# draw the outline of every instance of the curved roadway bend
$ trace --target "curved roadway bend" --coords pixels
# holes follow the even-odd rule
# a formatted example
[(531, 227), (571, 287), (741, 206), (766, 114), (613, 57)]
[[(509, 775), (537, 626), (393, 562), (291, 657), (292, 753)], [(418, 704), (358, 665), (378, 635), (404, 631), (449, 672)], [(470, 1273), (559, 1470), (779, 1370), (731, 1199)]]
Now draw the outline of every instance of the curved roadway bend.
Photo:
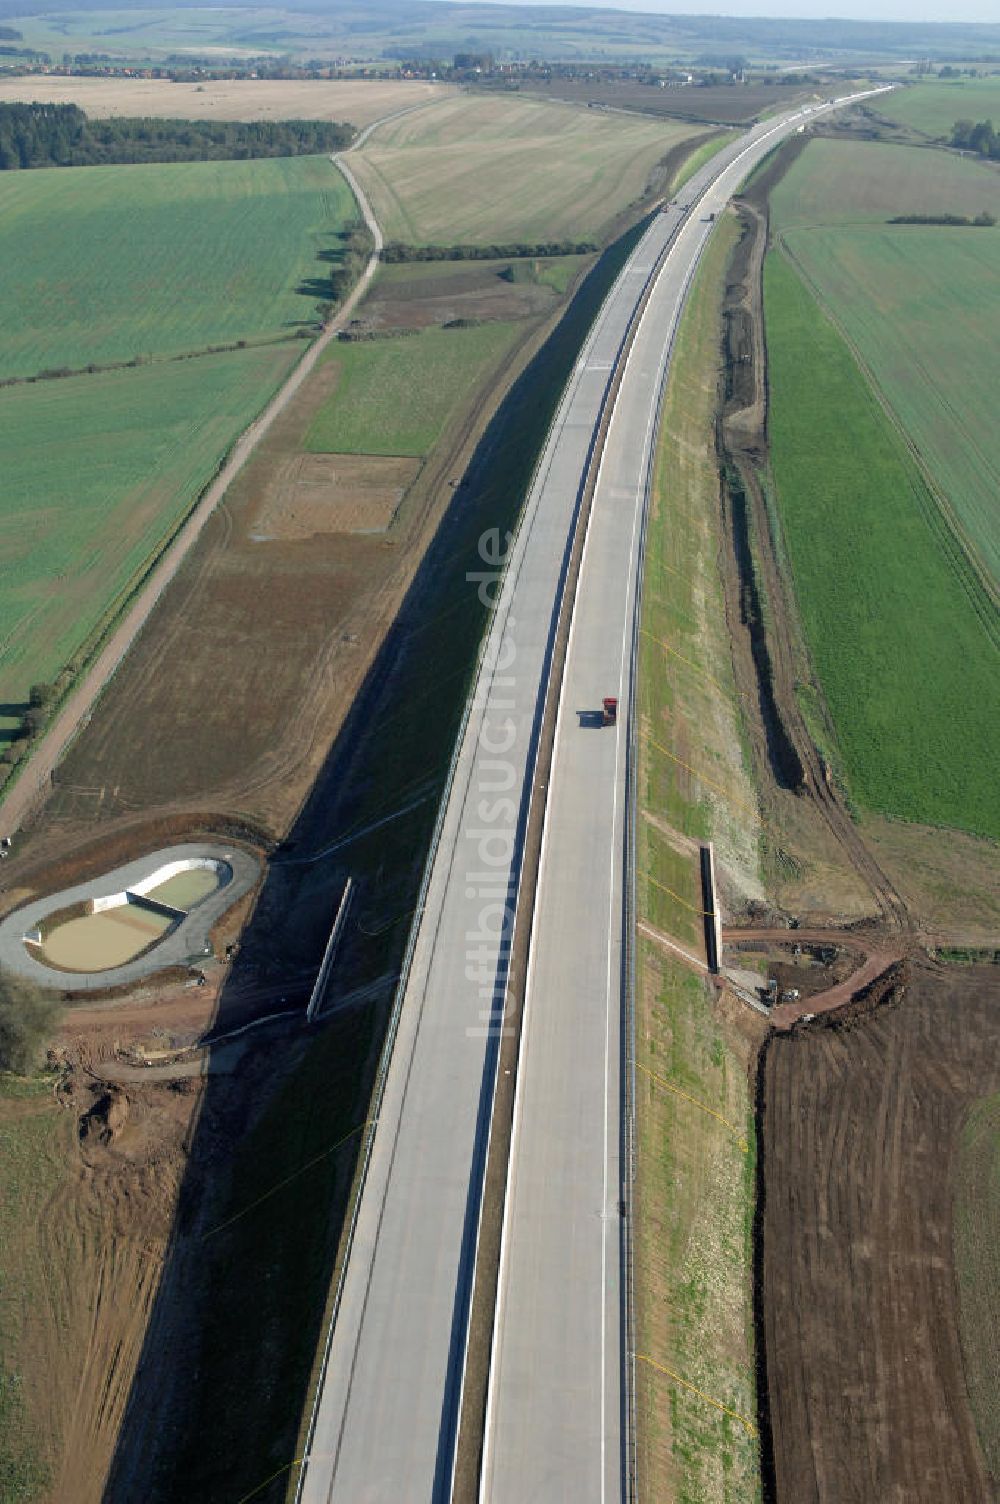
[[(561, 402), (514, 541), (452, 780), (398, 1021), (398, 1029), (301, 1474), (299, 1497), (308, 1504), (396, 1504), (400, 1500), (444, 1502), (450, 1493), (480, 1189), (488, 1131), (498, 1032), (493, 998), (502, 999), (509, 932), (496, 933), (511, 909), (560, 586), (582, 482), (606, 392), (631, 317), (662, 253), (673, 242), (627, 363), (595, 496), (566, 668), (538, 892), (506, 1221), (494, 1375), (491, 1380), (484, 1498), (520, 1504), (621, 1498), (619, 1262), (619, 1040), (624, 734), (578, 729), (576, 711), (596, 709), (605, 693), (626, 700), (640, 520), (660, 389), (683, 295), (710, 229), (706, 216), (721, 209), (754, 162), (804, 118), (800, 111), (731, 143), (683, 189), (680, 201), (697, 207), (686, 219), (677, 209), (656, 216), (604, 304)], [(488, 588), (496, 550), (484, 544), (483, 585)]]

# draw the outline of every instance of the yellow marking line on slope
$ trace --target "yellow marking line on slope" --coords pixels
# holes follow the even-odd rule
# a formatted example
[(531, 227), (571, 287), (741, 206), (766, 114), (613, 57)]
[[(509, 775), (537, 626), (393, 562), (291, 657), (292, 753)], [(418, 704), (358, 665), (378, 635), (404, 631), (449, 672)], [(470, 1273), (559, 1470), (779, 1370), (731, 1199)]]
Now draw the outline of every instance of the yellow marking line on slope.
[(691, 576), (690, 571), (682, 571), (664, 559), (660, 559), (658, 567), (664, 568), (671, 573), (682, 579), (689, 584), (691, 583)]
[(641, 879), (649, 882), (676, 900), (693, 913), (702, 917), (714, 917), (714, 913), (703, 909), (692, 904), (674, 891), (654, 878), (649, 873), (641, 874)]
[(722, 692), (726, 692), (723, 685), (698, 664), (686, 657), (666, 641), (656, 636), (642, 626), (640, 633), (659, 645), (663, 650), (677, 658), (695, 672), (706, 679)]
[(730, 792), (685, 761), (646, 733), (645, 739), (654, 749), (660, 752), (688, 771), (696, 778), (704, 784), (716, 790), (730, 803), (752, 815), (755, 819), (759, 819), (759, 811), (750, 807), (733, 796)]
[(354, 1136), (371, 1125), (374, 1118), (357, 1125), (340, 1139), (288, 1176), (225, 1221), (210, 1229), (202, 1236), (204, 1241), (230, 1226), (320, 1162), (335, 1152)]
[(757, 1429), (746, 1417), (710, 1396), (672, 1370), (645, 1354), (636, 1354), (636, 1359), (649, 1365), (672, 1379), (701, 1398), (710, 1405), (739, 1422), (751, 1438), (756, 1439), (758, 1435)]
[(297, 1458), (279, 1468), (261, 1483), (256, 1486), (248, 1493), (242, 1496), (237, 1504), (245, 1504), (259, 1493), (283, 1473), (294, 1467), (302, 1465), (304, 1458)]
[(687, 1101), (701, 1110), (717, 1119), (733, 1133), (741, 1149), (745, 1154), (749, 1152), (749, 1146), (740, 1129), (717, 1111), (687, 1093), (641, 1063), (636, 1061), (636, 1069), (641, 1071), (673, 1094)]

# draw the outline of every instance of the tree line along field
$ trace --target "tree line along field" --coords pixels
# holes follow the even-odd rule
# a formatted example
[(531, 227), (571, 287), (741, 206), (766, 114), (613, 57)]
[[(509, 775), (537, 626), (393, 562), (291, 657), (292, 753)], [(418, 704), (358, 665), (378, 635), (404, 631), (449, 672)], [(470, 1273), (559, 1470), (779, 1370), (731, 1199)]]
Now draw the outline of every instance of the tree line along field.
[(698, 127), (678, 122), (648, 121), (520, 97), (462, 96), (408, 114), (378, 131), (351, 162), (387, 238), (417, 244), (599, 238), (617, 214), (642, 196), (658, 163), (678, 142), (702, 133)]
[(167, 355), (239, 340), (291, 333), (311, 319), (325, 278), (338, 249), (337, 233), (357, 212), (347, 184), (325, 156), (244, 162), (209, 162), (44, 170), (0, 175), (0, 254), (5, 270), (0, 297), (0, 377), (31, 375), (45, 369), (127, 360), (139, 355)]
[(772, 224), (819, 298), (855, 347), (922, 461), (934, 489), (945, 497), (972, 549), (1000, 588), (1000, 429), (995, 416), (995, 393), (1000, 380), (1000, 353), (995, 336), (1000, 318), (1000, 229), (888, 224), (892, 215), (909, 213), (974, 215), (985, 210), (1000, 217), (1000, 177), (991, 167), (940, 152), (885, 144), (816, 140), (799, 156), (771, 194)]
[(996, 798), (1000, 762), (1000, 653), (942, 542), (935, 506), (903, 441), (882, 412), (844, 342), (782, 253), (772, 251), (765, 262), (765, 304), (769, 362), (771, 459), (795, 589), (813, 662), (834, 722), (851, 792), (859, 804), (888, 815), (1000, 838), (1000, 810)]
[(182, 361), (0, 390), (0, 424), (4, 481), (0, 509), (0, 570), (5, 582), (0, 598), (0, 701), (15, 708), (6, 718), (8, 737), (32, 682), (50, 680), (73, 658), (114, 601), (209, 480), (232, 439), (253, 418), (287, 372), (301, 347), (287, 343)]

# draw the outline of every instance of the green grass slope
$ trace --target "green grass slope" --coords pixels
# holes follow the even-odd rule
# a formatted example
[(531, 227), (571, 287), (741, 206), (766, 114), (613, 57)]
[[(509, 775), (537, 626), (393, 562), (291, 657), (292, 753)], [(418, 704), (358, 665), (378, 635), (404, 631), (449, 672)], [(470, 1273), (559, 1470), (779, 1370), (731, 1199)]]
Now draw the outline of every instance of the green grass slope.
[(338, 250), (337, 232), (357, 211), (346, 183), (326, 157), (40, 170), (0, 175), (0, 377), (170, 353), (287, 332), (312, 315), (321, 287), (332, 267), (319, 253)]
[(431, 328), (406, 338), (337, 344), (327, 359), (337, 367), (337, 383), (333, 394), (319, 411), (307, 436), (307, 448), (313, 451), (420, 457), (427, 454), (441, 434), (451, 414), (462, 407), (468, 392), (492, 370), (520, 332), (514, 323), (497, 322), (463, 329)]
[(210, 479), (223, 453), (279, 383), (302, 347), (292, 343), (110, 373), (0, 390), (4, 482), (0, 501), (0, 703), (23, 704), (31, 681), (51, 679), (77, 653), (108, 608)]
[(1000, 658), (960, 578), (943, 551), (933, 521), (933, 505), (900, 438), (886, 421), (848, 350), (786, 259), (771, 252), (764, 273), (770, 381), (772, 463), (798, 600), (814, 663), (835, 724), (852, 792), (861, 804), (885, 814), (1000, 837), (1000, 807), (995, 796), (1000, 774)]
[[(634, 1235), (636, 1330), (636, 1452), (640, 1498), (716, 1504), (750, 1504), (759, 1497), (760, 1458), (756, 1427), (751, 1296), (754, 1157), (751, 1074), (738, 1038), (723, 1022), (714, 992), (668, 949), (644, 935), (637, 937), (636, 1040), (636, 1177)], [(697, 847), (684, 836), (713, 839), (731, 878), (741, 885), (756, 878), (757, 829), (740, 743), (730, 644), (717, 562), (722, 544), (714, 428), (720, 357), (721, 307), (736, 224), (726, 217), (708, 245), (681, 323), (662, 412), (644, 566), (637, 711), (640, 726), (637, 916), (676, 944), (701, 952), (703, 919)]]

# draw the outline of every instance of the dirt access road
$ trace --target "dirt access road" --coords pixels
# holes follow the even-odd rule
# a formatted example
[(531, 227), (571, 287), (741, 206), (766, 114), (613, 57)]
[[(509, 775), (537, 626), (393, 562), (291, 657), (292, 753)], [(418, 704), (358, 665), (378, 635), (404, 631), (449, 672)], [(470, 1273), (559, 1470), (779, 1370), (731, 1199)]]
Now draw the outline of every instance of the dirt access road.
[[(229, 487), (278, 417), (284, 412), (340, 329), (347, 323), (368, 290), (377, 269), (384, 239), (370, 206), (345, 159), (346, 152), (330, 158), (351, 187), (374, 241), (374, 248), (359, 281), (335, 317), (306, 351), (273, 399), (236, 442), (219, 471), (157, 563), (116, 628), (23, 767), (19, 778), (0, 806), (0, 837), (12, 837), (47, 793), (53, 771), (78, 730), (91, 715), (99, 697)], [(373, 122), (360, 133), (349, 150), (358, 150), (378, 127), (411, 111), (401, 110)]]
[(802, 929), (768, 929), (744, 928), (723, 930), (723, 945), (760, 942), (788, 945), (814, 943), (837, 946), (857, 953), (861, 962), (849, 976), (820, 992), (805, 996), (796, 1001), (780, 1003), (769, 1011), (769, 1019), (775, 1029), (786, 1032), (802, 1019), (836, 1011), (850, 1002), (907, 953), (902, 946), (878, 937), (830, 928)]

